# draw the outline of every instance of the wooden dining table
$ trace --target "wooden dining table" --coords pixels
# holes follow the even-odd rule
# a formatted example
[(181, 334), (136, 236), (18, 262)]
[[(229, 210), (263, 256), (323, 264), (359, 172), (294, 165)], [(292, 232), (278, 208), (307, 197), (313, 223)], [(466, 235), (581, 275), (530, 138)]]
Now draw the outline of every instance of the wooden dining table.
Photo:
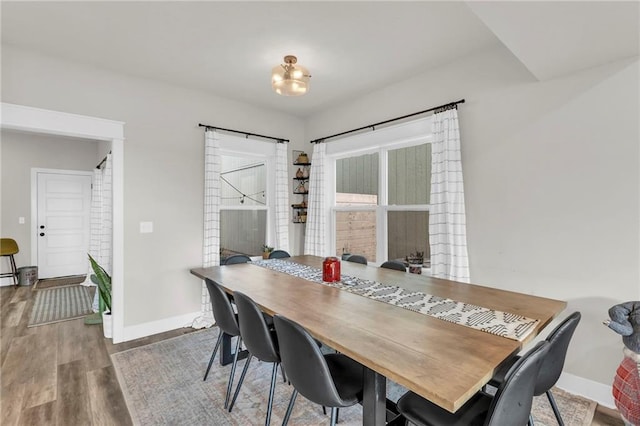
[[(192, 269), (191, 273), (202, 279), (208, 278), (218, 283), (229, 293), (240, 291), (248, 295), (269, 315), (280, 314), (300, 324), (318, 340), (365, 366), (363, 405), (363, 425), (384, 425), (386, 421), (386, 379), (390, 379), (453, 413), (486, 384), (500, 365), (538, 335), (566, 306), (566, 302), (478, 285), (463, 283), (348, 262), (341, 262), (342, 274), (400, 287), (504, 312), (522, 315), (540, 321), (522, 342), (450, 322), (323, 284), (317, 283), (249, 263), (243, 264)], [(285, 260), (318, 268), (322, 267), (322, 258), (314, 256), (295, 256)]]

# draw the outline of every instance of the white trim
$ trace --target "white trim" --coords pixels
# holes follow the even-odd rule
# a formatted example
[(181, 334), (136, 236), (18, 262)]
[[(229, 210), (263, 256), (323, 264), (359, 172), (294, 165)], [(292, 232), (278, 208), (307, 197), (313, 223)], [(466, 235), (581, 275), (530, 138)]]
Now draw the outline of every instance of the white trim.
[(332, 157), (335, 159), (344, 157), (348, 157), (376, 151), (381, 148), (390, 149), (396, 149), (414, 145), (418, 145), (432, 142), (432, 130), (431, 128), (433, 116), (423, 118), (369, 132), (333, 140), (327, 143), (326, 154), (327, 158)]
[(113, 343), (125, 342), (124, 335), (124, 233), (124, 138), (113, 138), (111, 144), (112, 174), (112, 193), (113, 201), (112, 210), (113, 214), (112, 233), (112, 248), (113, 252), (112, 265), (112, 311), (118, 313), (117, 315), (112, 315), (113, 327)]
[(40, 173), (55, 174), (88, 176), (92, 177), (92, 172), (85, 171), (67, 170), (40, 168), (31, 168), (31, 218), (30, 228), (31, 240), (31, 265), (38, 265), (38, 233), (37, 229), (38, 225), (38, 205), (37, 188), (38, 190), (37, 175)]
[(123, 122), (62, 112), (54, 111), (2, 102), (2, 128), (23, 131), (102, 140), (108, 141), (117, 138), (124, 139)]
[(563, 371), (556, 385), (559, 388), (573, 394), (585, 397), (596, 402), (601, 405), (609, 408), (616, 409), (612, 393), (612, 386), (604, 384), (571, 374)]
[(160, 333), (181, 328), (190, 328), (194, 320), (201, 315), (200, 311), (190, 313), (163, 319), (125, 327), (123, 331), (123, 341), (127, 341)]
[(113, 176), (113, 264), (112, 279), (113, 293), (112, 297), (113, 319), (113, 343), (118, 343), (124, 341), (124, 290), (124, 213), (123, 209), (124, 169), (123, 147), (124, 137), (124, 122), (110, 120), (99, 118), (6, 103), (1, 103), (0, 128), (38, 133), (58, 135), (86, 139), (90, 142), (97, 140), (110, 141), (112, 154)]

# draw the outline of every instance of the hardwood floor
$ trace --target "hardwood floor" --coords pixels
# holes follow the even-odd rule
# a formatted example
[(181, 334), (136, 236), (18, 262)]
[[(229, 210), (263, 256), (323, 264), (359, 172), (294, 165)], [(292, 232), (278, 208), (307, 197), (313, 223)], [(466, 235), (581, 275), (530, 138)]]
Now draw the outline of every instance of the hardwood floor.
[(86, 326), (81, 318), (27, 329), (28, 320), (36, 291), (29, 287), (0, 287), (0, 424), (4, 426), (15, 425), (128, 425), (132, 424), (110, 357), (112, 353), (121, 351), (190, 332), (192, 329), (182, 329), (116, 345), (103, 337), (101, 325)]
[[(30, 328), (26, 328), (33, 303), (36, 290), (31, 287), (11, 287), (0, 287), (0, 424), (4, 426), (17, 425), (55, 425), (62, 426), (83, 425), (109, 425), (128, 426), (132, 422), (110, 358), (111, 354), (191, 332), (191, 329), (181, 329), (115, 345), (103, 337), (101, 325), (86, 326), (82, 319), (73, 320)], [(624, 425), (617, 412), (603, 407), (598, 407), (591, 426), (613, 426)]]

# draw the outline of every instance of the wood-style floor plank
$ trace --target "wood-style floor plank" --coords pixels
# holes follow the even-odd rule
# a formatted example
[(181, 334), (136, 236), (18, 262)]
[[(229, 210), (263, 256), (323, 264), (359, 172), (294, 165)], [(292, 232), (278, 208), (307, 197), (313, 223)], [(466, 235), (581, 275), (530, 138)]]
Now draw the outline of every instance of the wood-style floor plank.
[(90, 408), (89, 393), (89, 389), (85, 364), (85, 360), (75, 360), (58, 366), (57, 408), (56, 421), (58, 425), (81, 426), (92, 424), (92, 413)]
[(28, 364), (27, 368), (22, 369), (29, 380), (25, 384), (24, 407), (34, 407), (55, 400), (57, 392), (57, 370), (58, 364), (57, 359), (58, 327), (60, 323), (43, 326), (33, 327), (34, 333), (29, 341), (32, 342), (32, 347), (28, 349), (28, 357), (22, 360)]
[(30, 335), (28, 336), (21, 336), (13, 338), (7, 352), (5, 359), (0, 370), (3, 387), (15, 384), (25, 385), (29, 379), (28, 372), (28, 365), (26, 365), (29, 359), (29, 353), (37, 347), (35, 336)]
[(55, 415), (55, 411), (56, 401), (51, 401), (51, 402), (28, 408), (22, 412), (19, 423), (18, 424), (22, 426), (47, 425), (52, 425), (56, 424)]
[(91, 371), (87, 373), (87, 380), (89, 387), (89, 397), (91, 406), (93, 422), (94, 425), (117, 425), (124, 426), (133, 425), (122, 393), (113, 366), (103, 368)]
[(0, 424), (4, 426), (11, 426), (18, 425), (19, 423), (23, 405), (24, 387), (23, 383), (13, 383), (5, 384), (0, 376), (0, 381), (2, 385), (0, 388)]
[(18, 326), (23, 314), (24, 310), (28, 301), (23, 300), (15, 303), (11, 303), (4, 309), (3, 309), (1, 314), (2, 328), (9, 327), (13, 327)]

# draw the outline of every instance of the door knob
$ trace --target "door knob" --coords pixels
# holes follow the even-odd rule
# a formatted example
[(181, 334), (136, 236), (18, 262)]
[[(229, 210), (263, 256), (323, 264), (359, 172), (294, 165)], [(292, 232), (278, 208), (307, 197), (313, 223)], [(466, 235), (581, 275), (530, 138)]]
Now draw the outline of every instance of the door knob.
[(45, 233), (42, 232), (38, 235), (42, 236), (45, 236)]

